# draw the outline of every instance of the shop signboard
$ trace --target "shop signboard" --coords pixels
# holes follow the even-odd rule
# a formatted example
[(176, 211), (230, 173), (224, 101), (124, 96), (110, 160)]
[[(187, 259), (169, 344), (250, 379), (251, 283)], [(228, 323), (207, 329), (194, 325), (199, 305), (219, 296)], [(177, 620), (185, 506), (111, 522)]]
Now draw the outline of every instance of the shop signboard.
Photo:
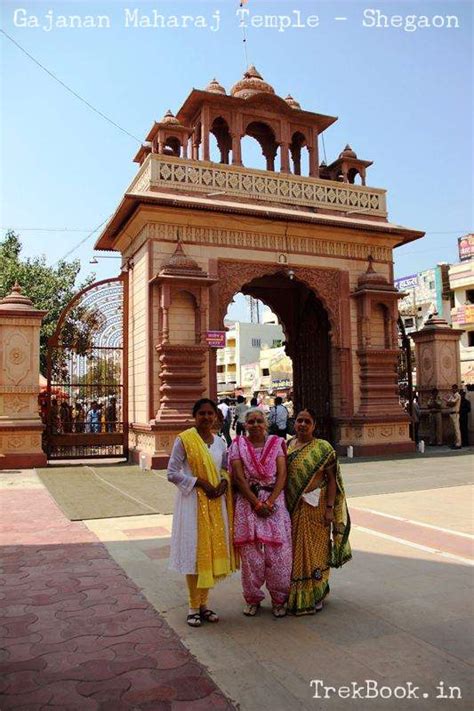
[(460, 261), (465, 261), (469, 260), (474, 257), (474, 234), (469, 234), (462, 237), (458, 238), (458, 247), (459, 257)]
[(226, 333), (225, 331), (206, 331), (206, 342), (210, 348), (224, 348), (226, 343), (225, 339)]

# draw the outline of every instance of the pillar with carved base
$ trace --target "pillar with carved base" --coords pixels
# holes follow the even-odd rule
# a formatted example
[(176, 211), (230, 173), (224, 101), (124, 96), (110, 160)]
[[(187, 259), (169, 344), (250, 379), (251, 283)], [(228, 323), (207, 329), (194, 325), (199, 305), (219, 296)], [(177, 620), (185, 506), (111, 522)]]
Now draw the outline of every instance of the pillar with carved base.
[[(419, 436), (426, 440), (430, 440), (430, 429), (428, 403), (433, 388), (437, 389), (442, 402), (449, 398), (452, 384), (460, 385), (461, 378), (460, 367), (460, 339), (464, 331), (460, 329), (452, 329), (445, 320), (437, 315), (432, 315), (427, 321), (422, 329), (409, 335), (415, 343), (417, 370), (417, 387), (421, 412), (421, 418)], [(451, 442), (451, 424), (449, 420), (449, 408), (444, 407), (443, 412), (443, 442)]]
[(154, 396), (156, 411), (155, 418), (147, 423), (133, 423), (130, 432), (130, 449), (132, 461), (138, 461), (143, 454), (149, 467), (162, 469), (166, 466), (175, 437), (185, 429), (193, 425), (192, 408), (195, 401), (202, 397), (208, 387), (207, 368), (208, 348), (204, 337), (208, 322), (209, 297), (208, 290), (216, 281), (208, 276), (193, 259), (187, 256), (179, 239), (175, 251), (151, 281), (152, 287), (156, 292), (159, 305), (159, 328), (155, 336), (154, 355), (159, 361), (159, 386), (158, 397)]
[(396, 324), (398, 311), (397, 301), (401, 294), (383, 276), (374, 271), (370, 257), (368, 269), (358, 280), (358, 286), (352, 296), (357, 301), (358, 323), (358, 350), (360, 389), (360, 404), (355, 416), (349, 419), (341, 418), (339, 423), (340, 429), (339, 447), (342, 451), (349, 445), (353, 446), (355, 455), (377, 455), (395, 452), (407, 452), (415, 450), (415, 443), (410, 439), (409, 430), (410, 419), (399, 404), (397, 377), (397, 362), (398, 354)]
[(39, 372), (39, 340), (41, 321), (46, 312), (35, 309), (30, 299), (22, 295), (20, 287), (16, 283), (10, 294), (0, 301), (0, 469), (22, 468), (46, 465), (47, 460), (42, 448), (42, 434), (44, 427), (38, 412)]

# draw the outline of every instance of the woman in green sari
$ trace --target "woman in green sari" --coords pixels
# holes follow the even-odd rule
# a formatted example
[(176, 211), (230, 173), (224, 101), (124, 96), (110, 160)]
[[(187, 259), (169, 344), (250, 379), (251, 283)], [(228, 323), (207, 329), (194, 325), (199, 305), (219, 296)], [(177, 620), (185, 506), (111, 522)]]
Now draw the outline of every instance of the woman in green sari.
[(288, 602), (288, 612), (298, 615), (313, 614), (322, 609), (324, 599), (329, 592), (329, 575), (331, 567), (339, 567), (351, 559), (351, 550), (349, 542), (350, 521), (343, 484), (335, 451), (327, 441), (314, 438), (316, 415), (311, 409), (304, 409), (298, 413), (295, 422), (295, 436), (288, 444), (288, 476), (286, 493), (288, 509), (292, 520), (293, 562), (291, 584)]

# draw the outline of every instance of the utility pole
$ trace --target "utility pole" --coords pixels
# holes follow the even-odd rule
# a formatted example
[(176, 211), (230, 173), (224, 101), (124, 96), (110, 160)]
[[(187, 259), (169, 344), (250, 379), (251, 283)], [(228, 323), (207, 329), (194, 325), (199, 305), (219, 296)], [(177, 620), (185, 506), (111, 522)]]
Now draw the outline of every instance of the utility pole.
[(252, 296), (247, 296), (246, 298), (248, 303), (250, 315), (250, 319), (251, 323), (260, 323), (260, 302)]

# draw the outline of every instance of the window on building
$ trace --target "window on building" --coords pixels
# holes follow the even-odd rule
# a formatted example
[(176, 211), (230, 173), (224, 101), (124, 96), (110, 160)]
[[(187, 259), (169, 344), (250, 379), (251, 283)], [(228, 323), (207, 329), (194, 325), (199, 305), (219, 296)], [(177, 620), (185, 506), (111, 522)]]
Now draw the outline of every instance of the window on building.
[(467, 333), (468, 341), (468, 347), (474, 347), (474, 331), (470, 331)]
[(430, 281), (429, 284), (429, 289), (432, 290), (435, 288), (435, 283), (434, 281)]
[(414, 326), (414, 317), (404, 318), (404, 324), (406, 328), (413, 328)]
[(261, 339), (259, 338), (253, 338), (251, 339), (252, 347), (256, 348), (260, 348), (261, 346)]
[(474, 289), (467, 289), (466, 292), (466, 303), (470, 304), (474, 304)]
[(280, 339), (274, 339), (272, 343), (272, 348), (281, 347), (282, 345), (282, 340)]
[(270, 374), (270, 372), (268, 368), (262, 368), (262, 375), (265, 376), (269, 376)]

